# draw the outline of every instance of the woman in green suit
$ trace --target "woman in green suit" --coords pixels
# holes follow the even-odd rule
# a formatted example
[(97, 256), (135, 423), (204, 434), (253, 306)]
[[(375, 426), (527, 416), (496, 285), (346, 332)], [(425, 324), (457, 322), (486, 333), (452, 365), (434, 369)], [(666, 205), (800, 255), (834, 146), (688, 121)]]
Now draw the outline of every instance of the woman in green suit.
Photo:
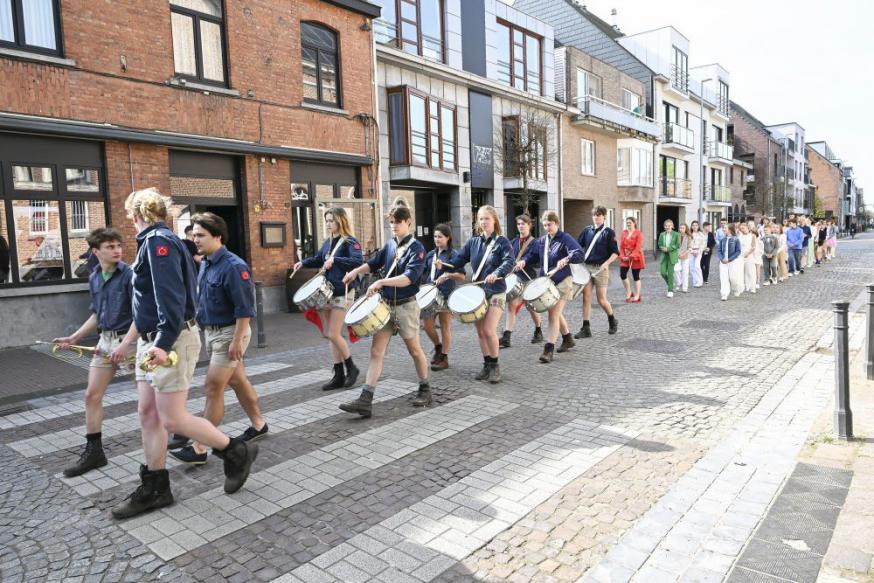
[(667, 219), (664, 223), (664, 231), (659, 235), (658, 242), (658, 247), (661, 253), (659, 270), (661, 276), (666, 283), (668, 288), (667, 297), (673, 297), (674, 281), (674, 271), (675, 267), (678, 262), (678, 251), (680, 247), (680, 235), (674, 231), (674, 224), (671, 219)]

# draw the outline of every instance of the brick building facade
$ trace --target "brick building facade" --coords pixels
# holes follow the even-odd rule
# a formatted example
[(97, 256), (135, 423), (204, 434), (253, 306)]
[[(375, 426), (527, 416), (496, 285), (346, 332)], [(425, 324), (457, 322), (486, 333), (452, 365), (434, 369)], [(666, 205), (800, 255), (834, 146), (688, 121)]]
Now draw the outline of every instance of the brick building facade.
[(840, 220), (844, 186), (842, 173), (839, 167), (807, 143), (808, 159), (810, 171), (810, 179), (816, 187), (817, 215)]

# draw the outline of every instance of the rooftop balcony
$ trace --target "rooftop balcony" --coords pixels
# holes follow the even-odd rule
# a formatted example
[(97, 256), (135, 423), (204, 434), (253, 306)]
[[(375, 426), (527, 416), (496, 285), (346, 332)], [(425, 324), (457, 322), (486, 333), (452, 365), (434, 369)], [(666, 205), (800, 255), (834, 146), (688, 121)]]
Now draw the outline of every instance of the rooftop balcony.
[(625, 130), (630, 130), (657, 139), (661, 138), (661, 125), (653, 119), (624, 108), (611, 102), (600, 99), (593, 96), (585, 96), (575, 99), (576, 105), (582, 113), (573, 122), (582, 122), (586, 118), (598, 120)]

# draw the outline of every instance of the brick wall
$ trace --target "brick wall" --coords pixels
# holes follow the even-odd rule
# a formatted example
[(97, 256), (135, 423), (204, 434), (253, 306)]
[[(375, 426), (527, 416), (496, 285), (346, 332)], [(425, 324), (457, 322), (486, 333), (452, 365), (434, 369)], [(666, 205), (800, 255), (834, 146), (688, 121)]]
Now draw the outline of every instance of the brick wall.
[[(746, 203), (747, 213), (755, 215), (758, 220), (767, 211), (774, 212), (774, 200), (783, 192), (783, 183), (778, 181), (783, 172), (784, 156), (782, 147), (771, 138), (767, 131), (762, 129), (736, 109), (731, 108), (731, 123), (733, 128), (734, 144), (734, 154), (736, 158), (742, 158), (751, 162), (754, 166), (755, 180), (754, 184), (755, 194), (755, 199), (748, 199)], [(778, 164), (777, 173), (774, 172), (773, 157), (777, 155)], [(748, 154), (752, 154), (752, 161), (743, 156)]]
[(811, 147), (805, 146), (809, 153), (808, 162), (810, 166), (811, 181), (817, 186), (816, 195), (820, 205), (820, 214), (824, 214), (831, 210), (832, 216), (840, 217), (843, 188), (843, 184), (841, 172), (837, 167)]

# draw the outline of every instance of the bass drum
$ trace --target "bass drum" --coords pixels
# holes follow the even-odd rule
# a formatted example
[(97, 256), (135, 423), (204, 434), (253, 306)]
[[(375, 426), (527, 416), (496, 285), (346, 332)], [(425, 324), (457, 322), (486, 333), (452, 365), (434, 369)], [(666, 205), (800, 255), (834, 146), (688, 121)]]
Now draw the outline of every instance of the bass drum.
[(304, 283), (295, 293), (293, 297), (293, 301), (301, 311), (305, 311), (311, 308), (321, 309), (332, 299), (334, 291), (333, 285), (328, 281), (324, 275), (319, 274)]
[(374, 335), (385, 327), (391, 319), (391, 310), (380, 294), (375, 294), (370, 297), (364, 296), (355, 302), (347, 312), (344, 318), (345, 324), (350, 327), (358, 337), (365, 337)]
[(528, 306), (537, 313), (545, 313), (560, 301), (560, 293), (551, 278), (545, 276), (534, 279), (527, 284), (523, 293), (523, 299)]
[(488, 310), (488, 302), (484, 290), (478, 285), (472, 284), (468, 284), (457, 287), (450, 296), (447, 304), (451, 313), (464, 323), (474, 323), (485, 317)]

